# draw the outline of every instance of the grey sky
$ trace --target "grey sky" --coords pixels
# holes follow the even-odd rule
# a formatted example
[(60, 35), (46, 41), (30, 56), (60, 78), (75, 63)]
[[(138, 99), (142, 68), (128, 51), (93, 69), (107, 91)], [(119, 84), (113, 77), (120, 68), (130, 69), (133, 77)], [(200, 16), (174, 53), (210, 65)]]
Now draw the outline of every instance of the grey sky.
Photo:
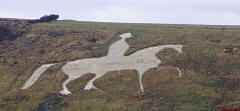
[(72, 19), (82, 21), (92, 21), (115, 22), (121, 22), (144, 23), (162, 23), (185, 24), (211, 24), (218, 25), (216, 24), (233, 25), (240, 25), (240, 0), (0, 0), (1, 5), (0, 10), (0, 17), (21, 18), (38, 18), (46, 14), (59, 14), (61, 18), (59, 19)]

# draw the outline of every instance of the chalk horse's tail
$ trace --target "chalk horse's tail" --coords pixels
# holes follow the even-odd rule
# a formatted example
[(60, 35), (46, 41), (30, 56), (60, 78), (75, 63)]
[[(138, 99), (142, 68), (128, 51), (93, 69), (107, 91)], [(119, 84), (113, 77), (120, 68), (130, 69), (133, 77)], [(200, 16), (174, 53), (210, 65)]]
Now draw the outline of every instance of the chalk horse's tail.
[(26, 89), (32, 86), (39, 78), (47, 69), (56, 64), (45, 64), (41, 66), (34, 71), (31, 76), (25, 83), (21, 89)]

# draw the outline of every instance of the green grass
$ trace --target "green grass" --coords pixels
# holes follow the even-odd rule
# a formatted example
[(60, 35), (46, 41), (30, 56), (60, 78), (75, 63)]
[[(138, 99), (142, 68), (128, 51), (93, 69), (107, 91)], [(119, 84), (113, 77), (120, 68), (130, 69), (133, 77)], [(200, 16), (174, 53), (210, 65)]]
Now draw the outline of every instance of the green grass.
[[(157, 110), (170, 111), (216, 111), (224, 107), (229, 108), (234, 107), (239, 108), (240, 104), (240, 89), (239, 84), (240, 60), (239, 55), (227, 54), (223, 52), (224, 48), (240, 46), (240, 26), (205, 26), (183, 25), (151, 24), (132, 24), (81, 22), (66, 20), (46, 23), (26, 25), (25, 21), (21, 21), (16, 29), (12, 26), (17, 23), (11, 21), (1, 21), (0, 25), (8, 28), (15, 33), (26, 31), (14, 40), (10, 41), (4, 40), (0, 44), (0, 111), (36, 111), (50, 101), (59, 100), (57, 104), (53, 105), (52, 111), (153, 111)], [(173, 44), (184, 44), (183, 53), (178, 53), (168, 49), (161, 51), (157, 55), (162, 61), (161, 65), (146, 72), (143, 77), (143, 83), (145, 90), (144, 94), (138, 95), (139, 88), (137, 72), (132, 70), (120, 71), (120, 73), (114, 72), (110, 72), (105, 75), (94, 83), (100, 89), (87, 91), (82, 90), (89, 80), (94, 77), (94, 74), (88, 74), (72, 82), (68, 86), (73, 94), (64, 98), (55, 94), (62, 89), (61, 85), (67, 76), (60, 70), (66, 61), (93, 57), (100, 57), (107, 54), (108, 48), (111, 44), (119, 39), (119, 35), (126, 32), (131, 32), (134, 36), (126, 41), (130, 44), (130, 49), (125, 53), (128, 55), (144, 48), (158, 45)], [(61, 62), (51, 68), (43, 74), (39, 80), (30, 88), (24, 91), (20, 90), (22, 86), (36, 68), (45, 63), (56, 63)], [(181, 68), (183, 75), (180, 79), (176, 70), (170, 66), (176, 66)]]

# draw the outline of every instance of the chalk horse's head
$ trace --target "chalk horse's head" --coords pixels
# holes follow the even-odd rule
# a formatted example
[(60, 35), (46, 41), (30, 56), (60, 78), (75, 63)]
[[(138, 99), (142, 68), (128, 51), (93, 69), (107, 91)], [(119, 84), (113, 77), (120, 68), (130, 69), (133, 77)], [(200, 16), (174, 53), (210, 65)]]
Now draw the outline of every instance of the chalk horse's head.
[(180, 54), (182, 51), (183, 45), (176, 45), (176, 49)]
[(130, 33), (126, 33), (119, 36), (123, 39), (130, 38), (132, 37), (132, 34)]

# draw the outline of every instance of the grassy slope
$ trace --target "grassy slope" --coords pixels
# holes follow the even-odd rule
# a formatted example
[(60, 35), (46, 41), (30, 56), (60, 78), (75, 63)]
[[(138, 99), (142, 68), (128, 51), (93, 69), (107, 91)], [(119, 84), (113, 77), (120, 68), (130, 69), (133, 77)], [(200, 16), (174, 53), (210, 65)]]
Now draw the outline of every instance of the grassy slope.
[[(240, 107), (240, 101), (239, 72), (240, 62), (239, 55), (223, 54), (223, 49), (229, 47), (236, 47), (240, 46), (240, 27), (226, 26), (201, 26), (179, 25), (130, 24), (93, 23), (70, 21), (56, 21), (50, 23), (36, 24), (27, 26), (28, 32), (12, 41), (4, 41), (0, 43), (0, 107), (1, 111), (39, 111), (44, 110), (45, 104), (53, 101), (57, 102), (51, 110), (72, 111), (143, 111), (147, 110), (156, 111), (161, 110), (178, 111), (188, 111), (217, 110), (223, 107)], [(146, 72), (143, 78), (143, 84), (146, 91), (144, 94), (138, 94), (139, 88), (136, 71), (121, 71), (119, 75), (115, 72), (110, 72), (103, 77), (97, 80), (94, 84), (100, 88), (99, 90), (84, 91), (83, 88), (87, 81), (93, 77), (93, 74), (89, 74), (72, 82), (68, 86), (73, 93), (71, 96), (63, 97), (55, 94), (61, 89), (61, 83), (67, 78), (60, 69), (63, 64), (68, 60), (73, 60), (83, 58), (104, 56), (107, 52), (108, 46), (119, 38), (116, 36), (125, 32), (130, 32), (135, 36), (128, 40), (130, 48), (126, 55), (128, 55), (140, 49), (156, 45), (171, 44), (184, 44), (183, 53), (179, 54), (171, 50), (164, 50), (157, 54), (162, 60), (163, 64)], [(21, 87), (35, 69), (44, 63), (50, 63), (60, 62), (59, 64), (49, 69), (37, 82), (34, 86), (24, 91), (20, 90)], [(169, 66), (179, 66), (183, 73), (183, 77), (179, 78), (175, 69)], [(14, 24), (14, 20), (10, 22)]]

